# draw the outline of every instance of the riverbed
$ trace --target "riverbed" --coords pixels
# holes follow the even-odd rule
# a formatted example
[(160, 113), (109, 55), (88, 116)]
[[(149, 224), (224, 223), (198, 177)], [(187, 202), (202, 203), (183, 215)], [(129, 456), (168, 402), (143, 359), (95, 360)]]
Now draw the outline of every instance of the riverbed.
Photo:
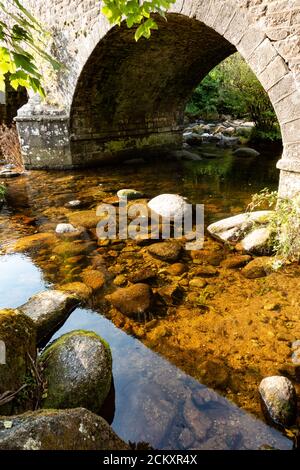
[[(69, 222), (74, 212), (93, 211), (102, 201), (113, 202), (117, 191), (123, 188), (133, 188), (144, 193), (147, 199), (167, 192), (185, 196), (192, 204), (205, 204), (205, 225), (220, 219), (243, 212), (251, 199), (251, 195), (266, 187), (276, 189), (279, 180), (275, 162), (280, 158), (280, 150), (265, 151), (257, 158), (236, 158), (229, 149), (217, 149), (207, 145), (206, 154), (210, 157), (198, 162), (169, 159), (126, 162), (119, 166), (68, 172), (31, 171), (8, 182), (7, 200), (0, 213), (0, 308), (16, 307), (41, 290), (80, 281), (84, 271), (102, 259), (109, 274), (106, 289), (91, 296), (83, 307), (73, 313), (55, 337), (76, 328), (94, 330), (105, 338), (113, 347), (115, 391), (107, 418), (122, 437), (133, 442), (144, 441), (155, 448), (259, 448), (265, 445), (288, 449), (291, 444), (277, 432), (233, 405), (230, 401), (262, 420), (257, 388), (262, 378), (269, 375), (287, 375), (297, 385), (297, 370), (291, 362), (291, 344), (300, 338), (300, 324), (297, 308), (300, 300), (299, 285), (300, 268), (294, 265), (260, 279), (245, 279), (239, 269), (224, 268), (224, 261), (232, 256), (232, 251), (206, 235), (204, 247), (205, 260), (194, 259), (185, 251), (178, 261), (185, 269), (179, 274), (170, 263), (152, 258), (145, 247), (130, 240), (115, 240), (108, 244), (99, 242), (91, 229), (83, 240), (63, 240), (54, 234), (57, 223)], [(181, 292), (158, 304), (148, 317), (137, 319), (127, 318), (109, 305), (103, 295), (127, 284), (129, 275), (148, 267), (156, 271), (156, 275), (148, 281), (154, 291), (176, 285)], [(23, 236), (46, 233), (49, 241), (22, 248)], [(203, 265), (209, 268), (211, 274), (205, 278), (201, 289), (190, 282)], [(68, 201), (81, 200), (80, 209), (69, 208)], [(193, 416), (203, 423), (197, 428)], [(20, 249), (10, 249), (17, 240)]]

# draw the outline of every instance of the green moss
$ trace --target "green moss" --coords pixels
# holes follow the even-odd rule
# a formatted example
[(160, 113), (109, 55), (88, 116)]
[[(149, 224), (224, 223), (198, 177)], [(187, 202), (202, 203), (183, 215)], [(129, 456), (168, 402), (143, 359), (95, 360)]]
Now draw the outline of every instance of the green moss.
[[(112, 375), (111, 371), (112, 357), (109, 345), (102, 338), (92, 331), (76, 330), (62, 336), (48, 347), (41, 355), (41, 361), (44, 366), (44, 377), (48, 383), (47, 392), (42, 403), (42, 408), (72, 408), (81, 406), (94, 412), (99, 413), (104, 402), (110, 390)], [(70, 364), (63, 362), (69, 353), (69, 345), (72, 344), (72, 337), (80, 337), (91, 338), (97, 341), (97, 347), (99, 350), (102, 343), (101, 352), (101, 362), (105, 357), (104, 364), (100, 365), (100, 370), (93, 364), (93, 357), (90, 367), (96, 367), (94, 376), (83, 371), (84, 379), (79, 372), (78, 379), (70, 387), (67, 379), (72, 373), (73, 364), (71, 359)], [(71, 351), (71, 357), (75, 359), (74, 355)]]
[[(32, 366), (30, 358), (35, 361), (36, 353), (36, 330), (32, 320), (17, 310), (8, 309), (4, 310), (0, 310), (0, 340), (4, 341), (6, 348), (6, 364), (0, 365), (0, 395), (8, 390), (15, 391), (30, 380)], [(23, 411), (31, 407), (32, 401), (32, 394), (27, 395), (27, 386), (22, 393), (18, 394), (17, 398), (11, 402), (1, 407), (1, 414), (7, 414)]]

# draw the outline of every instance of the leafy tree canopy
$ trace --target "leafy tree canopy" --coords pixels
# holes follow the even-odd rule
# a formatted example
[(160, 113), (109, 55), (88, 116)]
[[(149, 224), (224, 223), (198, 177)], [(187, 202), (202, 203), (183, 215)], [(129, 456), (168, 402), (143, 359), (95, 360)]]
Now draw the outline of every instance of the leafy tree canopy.
[(135, 40), (138, 41), (141, 37), (148, 38), (151, 36), (151, 30), (158, 29), (158, 25), (151, 15), (151, 13), (157, 13), (165, 18), (165, 13), (176, 0), (147, 0), (143, 1), (137, 0), (104, 0), (103, 2), (102, 13), (107, 17), (111, 24), (116, 24), (120, 25), (122, 20), (125, 20), (128, 28), (137, 27), (135, 34)]
[[(36, 64), (36, 58), (40, 57), (50, 64), (54, 70), (58, 70), (62, 65), (45, 51), (45, 44), (49, 35), (34, 17), (23, 5), (20, 0), (0, 0), (0, 10), (1, 14), (0, 21), (0, 91), (4, 91), (6, 77), (9, 81), (14, 90), (21, 86), (45, 96), (45, 92), (42, 85), (42, 76)], [(165, 12), (175, 0), (149, 0), (144, 1), (136, 0), (104, 0), (104, 5), (101, 12), (107, 17), (111, 24), (120, 24), (124, 19), (129, 28), (136, 27), (135, 36), (136, 41), (142, 37), (149, 38), (153, 29), (158, 29), (157, 22), (151, 17), (151, 13), (157, 13), (165, 18)]]
[(0, 10), (1, 14), (0, 21), (0, 90), (5, 91), (5, 79), (8, 78), (12, 87), (16, 89), (21, 86), (31, 89), (43, 96), (45, 95), (41, 82), (42, 77), (36, 64), (36, 60), (37, 56), (45, 60), (56, 70), (60, 69), (60, 64), (50, 55), (45, 52), (45, 45), (48, 35), (40, 24), (22, 4), (19, 0), (6, 0), (4, 4), (1, 0), (0, 3)]

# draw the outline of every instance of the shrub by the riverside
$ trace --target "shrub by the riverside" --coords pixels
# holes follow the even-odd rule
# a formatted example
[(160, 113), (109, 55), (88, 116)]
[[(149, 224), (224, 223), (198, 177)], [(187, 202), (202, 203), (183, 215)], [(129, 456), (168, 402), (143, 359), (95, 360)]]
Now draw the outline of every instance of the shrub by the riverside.
[(267, 187), (260, 192), (254, 195), (251, 202), (248, 207), (249, 212), (261, 208), (275, 209), (274, 210), (268, 222), (268, 226), (272, 235), (270, 241), (275, 254), (278, 259), (278, 266), (286, 263), (290, 261), (300, 263), (300, 193), (291, 198), (280, 198), (277, 191), (270, 191)]

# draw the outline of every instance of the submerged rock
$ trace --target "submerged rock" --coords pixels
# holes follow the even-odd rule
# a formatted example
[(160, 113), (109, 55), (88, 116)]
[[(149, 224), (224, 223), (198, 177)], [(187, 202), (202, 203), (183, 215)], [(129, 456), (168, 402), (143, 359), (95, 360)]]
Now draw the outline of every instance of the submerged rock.
[(72, 257), (80, 255), (88, 254), (89, 253), (94, 249), (95, 249), (95, 243), (88, 241), (82, 242), (81, 240), (77, 240), (73, 241), (61, 241), (58, 245), (54, 247), (53, 252), (53, 254), (60, 256), (64, 258)]
[(94, 412), (99, 413), (104, 402), (109, 392), (112, 378), (112, 359), (109, 345), (100, 337), (93, 332), (79, 330), (65, 334), (45, 349), (40, 358), (44, 369), (44, 376), (47, 382), (47, 394), (42, 403), (43, 408), (69, 408), (84, 407)]
[(189, 285), (192, 289), (193, 288), (201, 289), (207, 286), (207, 281), (199, 277), (195, 277), (189, 281)]
[(250, 255), (235, 255), (227, 258), (222, 262), (222, 266), (228, 269), (233, 269), (240, 268), (244, 266), (252, 260), (250, 259), (252, 259)]
[(19, 239), (15, 242), (9, 247), (8, 251), (24, 252), (39, 249), (45, 246), (54, 245), (57, 241), (56, 237), (54, 233), (38, 233), (36, 234), (27, 236)]
[(100, 291), (98, 290), (102, 289), (105, 284), (106, 279), (105, 278), (105, 274), (100, 271), (91, 269), (87, 269), (82, 272), (81, 277), (81, 278), (83, 282), (87, 287), (91, 288), (93, 292)]
[(146, 267), (132, 273), (128, 276), (128, 280), (133, 283), (137, 283), (144, 282), (151, 279), (155, 278), (157, 276), (157, 272), (152, 268), (150, 267)]
[(182, 247), (181, 246), (178, 242), (174, 241), (164, 241), (166, 242), (155, 243), (149, 246), (148, 251), (150, 254), (164, 261), (177, 261), (180, 255)]
[(92, 210), (87, 210), (77, 211), (70, 214), (69, 215), (69, 221), (72, 225), (87, 228), (87, 229), (96, 228), (98, 223), (101, 219), (101, 216), (97, 216), (96, 211), (96, 209)]
[(270, 259), (269, 257), (259, 257), (249, 262), (241, 271), (245, 278), (252, 279), (264, 277), (271, 273), (272, 272), (272, 268), (271, 264)]
[(183, 139), (185, 143), (189, 144), (191, 146), (196, 146), (201, 145), (203, 138), (202, 140), (202, 136), (194, 132), (185, 132), (183, 135)]
[(79, 305), (80, 301), (76, 295), (58, 290), (49, 290), (37, 294), (33, 296), (23, 305), (18, 309), (32, 320), (36, 327), (37, 331), (37, 342), (39, 343), (54, 333), (61, 323), (65, 321), (72, 311)]
[(62, 291), (70, 293), (75, 295), (80, 299), (85, 300), (83, 301), (88, 300), (91, 296), (93, 291), (92, 290), (92, 289), (82, 282), (74, 282), (65, 284), (59, 286), (59, 290)]
[(291, 357), (292, 363), (299, 367), (300, 363), (300, 340), (297, 340), (292, 343), (291, 348), (293, 352)]
[(219, 266), (224, 256), (223, 252), (220, 250), (217, 251), (208, 249), (202, 249), (198, 250), (192, 250), (190, 251), (190, 255), (193, 260), (195, 264), (207, 263), (213, 266)]
[(211, 266), (198, 266), (198, 267), (193, 269), (192, 273), (195, 277), (196, 276), (207, 278), (214, 277), (218, 275), (219, 273), (217, 269)]
[(183, 292), (181, 288), (176, 284), (172, 284), (170, 285), (164, 286), (157, 289), (157, 294), (166, 305), (175, 305), (182, 300), (183, 296)]
[[(5, 309), (0, 311), (0, 396), (7, 392), (13, 393), (18, 391), (26, 382), (31, 375), (31, 370), (32, 366), (31, 359), (34, 361), (36, 357), (36, 330), (32, 320), (18, 310)], [(4, 404), (0, 405), (0, 414), (9, 414), (14, 411), (24, 411), (30, 407), (26, 400), (16, 402), (15, 399)], [(27, 394), (30, 396), (30, 389)]]
[(148, 207), (157, 214), (163, 217), (170, 218), (172, 220), (177, 217), (183, 217), (187, 212), (189, 206), (184, 197), (174, 194), (163, 194), (151, 199), (148, 203)]
[(150, 309), (152, 298), (152, 291), (150, 287), (146, 284), (139, 283), (125, 288), (121, 288), (117, 290), (113, 293), (105, 297), (112, 305), (125, 315), (129, 317), (137, 317), (141, 314), (145, 313)]
[(260, 155), (260, 153), (254, 149), (246, 147), (240, 147), (233, 152), (234, 155), (238, 157), (255, 157)]
[(0, 418), (0, 450), (76, 450), (128, 450), (129, 446), (117, 436), (105, 420), (98, 416), (83, 408), (78, 408), (67, 410), (41, 410), (7, 418)]
[(267, 377), (262, 380), (259, 387), (259, 391), (262, 401), (263, 410), (273, 422), (282, 426), (289, 426), (294, 423), (296, 416), (296, 395), (294, 387), (291, 381), (285, 377), (281, 376), (273, 376), (271, 377)]
[(193, 433), (195, 438), (200, 441), (205, 439), (210, 428), (212, 427), (213, 423), (209, 418), (205, 411), (200, 410), (193, 402), (191, 398), (188, 398), (185, 402), (183, 410), (183, 414), (187, 425)]
[(175, 263), (171, 265), (167, 268), (167, 271), (170, 275), (175, 276), (180, 276), (184, 273), (185, 273), (187, 268), (186, 267), (183, 263)]

